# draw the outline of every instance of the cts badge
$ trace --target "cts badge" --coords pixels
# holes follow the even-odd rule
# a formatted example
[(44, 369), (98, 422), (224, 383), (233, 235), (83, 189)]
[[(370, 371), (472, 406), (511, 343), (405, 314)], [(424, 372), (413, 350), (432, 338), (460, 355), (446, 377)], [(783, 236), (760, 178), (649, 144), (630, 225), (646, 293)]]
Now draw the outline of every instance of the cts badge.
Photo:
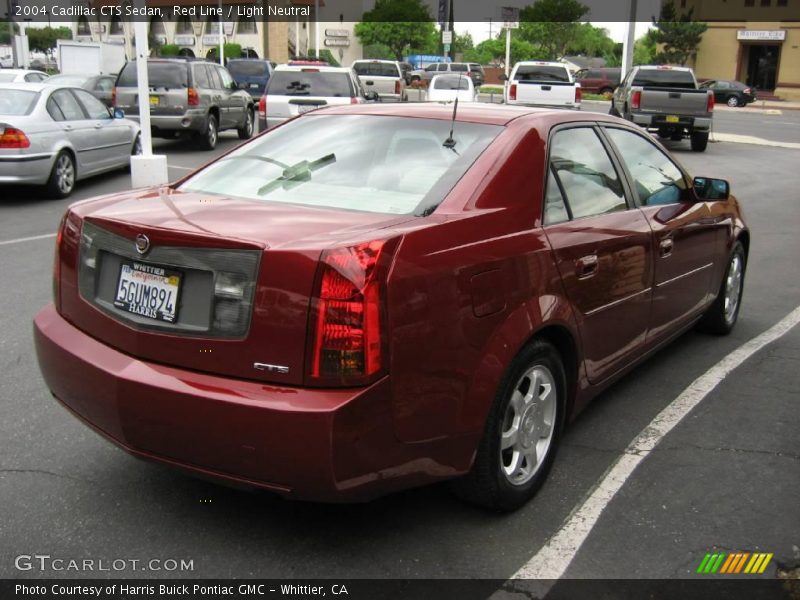
[(276, 373), (285, 374), (289, 373), (289, 366), (275, 365), (255, 362), (253, 366), (258, 370)]
[(136, 250), (140, 255), (144, 255), (149, 251), (150, 247), (150, 240), (146, 235), (142, 234), (138, 234), (135, 239), (135, 246)]

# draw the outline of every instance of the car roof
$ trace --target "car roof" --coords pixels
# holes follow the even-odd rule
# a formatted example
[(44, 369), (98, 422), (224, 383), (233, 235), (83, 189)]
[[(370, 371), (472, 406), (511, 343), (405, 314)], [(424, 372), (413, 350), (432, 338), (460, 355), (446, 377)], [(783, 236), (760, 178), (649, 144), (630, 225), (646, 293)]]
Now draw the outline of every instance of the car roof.
[[(364, 103), (366, 104), (331, 106), (307, 115), (353, 114), (423, 118), (442, 120), (451, 120), (453, 113), (453, 107), (434, 103)], [(501, 125), (505, 125), (517, 118), (533, 114), (557, 114), (567, 112), (550, 109), (500, 105), (494, 104), (473, 103), (469, 105), (459, 105), (456, 116), (456, 121)], [(604, 116), (599, 114), (591, 114), (595, 116)]]
[(640, 65), (638, 68), (641, 70), (663, 70), (686, 71), (690, 71), (693, 70), (689, 67), (678, 66), (668, 65)]
[(48, 74), (40, 70), (32, 69), (2, 69), (2, 73), (21, 74), (36, 73), (46, 75)]
[(353, 62), (356, 63), (360, 62), (379, 63), (384, 63), (395, 64), (399, 62), (397, 61), (393, 61), (385, 59), (358, 59)]
[(274, 71), (290, 71), (295, 72), (299, 71), (314, 72), (323, 72), (346, 73), (350, 72), (350, 67), (336, 67), (328, 65), (307, 64), (291, 65), (281, 64), (276, 67)]
[[(14, 89), (38, 92), (53, 89), (53, 87), (43, 82), (4, 82), (0, 84), (0, 89)], [(63, 86), (67, 88), (71, 86)]]

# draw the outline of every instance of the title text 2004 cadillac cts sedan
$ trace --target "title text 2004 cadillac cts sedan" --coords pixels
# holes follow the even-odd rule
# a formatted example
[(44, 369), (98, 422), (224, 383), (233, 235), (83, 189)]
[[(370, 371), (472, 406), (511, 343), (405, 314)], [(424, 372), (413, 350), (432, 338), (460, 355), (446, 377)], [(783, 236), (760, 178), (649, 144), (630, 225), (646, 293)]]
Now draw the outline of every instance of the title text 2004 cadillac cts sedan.
[(97, 431), (134, 454), (235, 483), (266, 488), (292, 497), (323, 500), (359, 500), (432, 481), (454, 478), (457, 491), (474, 502), (499, 509), (514, 509), (530, 498), (545, 478), (564, 426), (594, 395), (638, 361), (700, 320), (710, 331), (728, 333), (737, 319), (750, 237), (725, 181), (690, 178), (660, 146), (636, 128), (610, 116), (485, 106), (460, 107), (451, 131), (452, 106), (360, 105), (315, 111), (272, 130), (167, 189), (116, 194), (71, 206), (58, 234), (54, 303), (35, 318), (36, 347), (45, 379), (56, 398)]

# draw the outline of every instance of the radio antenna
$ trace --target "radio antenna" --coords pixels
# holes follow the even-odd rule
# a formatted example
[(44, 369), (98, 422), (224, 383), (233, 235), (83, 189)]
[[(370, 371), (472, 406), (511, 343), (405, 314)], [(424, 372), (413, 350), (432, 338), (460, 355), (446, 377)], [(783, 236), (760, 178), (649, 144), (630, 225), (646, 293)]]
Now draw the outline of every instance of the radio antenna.
[(454, 123), (457, 115), (458, 99), (460, 89), (461, 81), (463, 76), (461, 72), (459, 73), (458, 85), (456, 91), (456, 98), (454, 103), (454, 107), (451, 121), (451, 125), (449, 134), (448, 138), (444, 141), (443, 146), (447, 148), (452, 150), (458, 154), (455, 149), (456, 143), (457, 143), (453, 138)]

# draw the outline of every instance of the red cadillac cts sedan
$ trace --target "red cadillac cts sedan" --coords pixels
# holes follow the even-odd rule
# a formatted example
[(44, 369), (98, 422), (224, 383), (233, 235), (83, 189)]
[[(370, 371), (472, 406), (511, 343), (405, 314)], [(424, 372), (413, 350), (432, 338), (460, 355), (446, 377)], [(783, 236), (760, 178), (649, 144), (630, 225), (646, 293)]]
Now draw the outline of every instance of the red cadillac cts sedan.
[(53, 302), (35, 317), (35, 340), (41, 371), (55, 398), (92, 428), (134, 455), (237, 484), (268, 489), (290, 497), (329, 501), (361, 500), (438, 480), (453, 479), (455, 491), (473, 502), (504, 511), (519, 507), (539, 489), (550, 467), (564, 426), (600, 391), (634, 365), (697, 323), (714, 333), (727, 334), (735, 324), (740, 305), (750, 235), (725, 180), (691, 177), (655, 140), (620, 119), (598, 114), (483, 105), (453, 106), (396, 104), (337, 107), (307, 113), (252, 140), (169, 187), (115, 194), (71, 205), (58, 232)]

